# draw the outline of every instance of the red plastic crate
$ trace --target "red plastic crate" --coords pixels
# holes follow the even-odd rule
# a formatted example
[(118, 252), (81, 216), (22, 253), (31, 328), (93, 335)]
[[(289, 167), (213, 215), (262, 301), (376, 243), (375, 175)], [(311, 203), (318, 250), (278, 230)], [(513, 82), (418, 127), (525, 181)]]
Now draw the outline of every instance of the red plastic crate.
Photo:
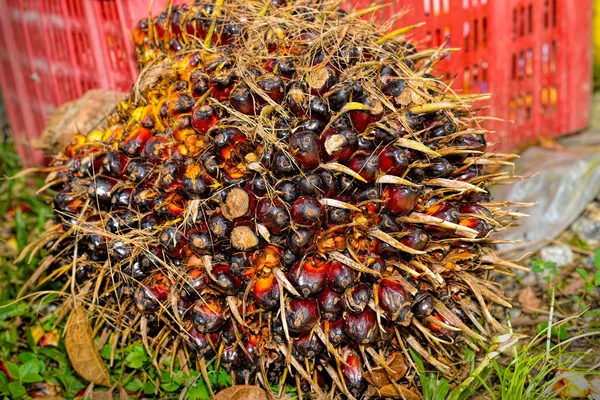
[[(0, 84), (19, 153), (23, 158), (26, 165), (38, 164), (43, 161), (41, 152), (33, 150), (31, 144), (38, 137), (51, 111), (56, 107), (66, 102), (77, 98), (90, 88), (106, 88), (129, 91), (137, 75), (131, 32), (137, 20), (148, 15), (150, 0), (0, 0)], [(162, 10), (169, 0), (154, 0), (154, 10)]]
[[(415, 31), (411, 36), (423, 47), (438, 47), (448, 38), (448, 47), (458, 47), (462, 49), (439, 63), (437, 73), (448, 81), (453, 80), (452, 88), (458, 92), (467, 93), (488, 92), (494, 94), (486, 114), (515, 122), (488, 122), (485, 127), (497, 133), (491, 139), (500, 143), (493, 149), (506, 150), (543, 136), (556, 136), (581, 130), (589, 124), (592, 66), (592, 0), (429, 0), (395, 1), (386, 0), (390, 5), (374, 17), (381, 22), (409, 7), (411, 11), (396, 22), (395, 28), (425, 21), (426, 25)], [(374, 3), (367, 0), (347, 1), (346, 7), (366, 8)]]
[[(438, 72), (446, 79), (453, 79), (453, 89), (467, 93), (490, 92), (494, 94), (488, 115), (514, 120), (514, 124), (491, 122), (486, 126), (495, 132), (503, 150), (540, 136), (554, 136), (579, 130), (588, 125), (591, 87), (591, 0), (382, 0), (392, 5), (376, 13), (375, 17), (381, 22), (408, 7), (412, 10), (397, 22), (397, 27), (423, 21), (428, 23), (412, 35), (422, 47), (440, 45), (448, 36), (449, 46), (463, 48), (440, 63)], [(137, 75), (130, 32), (136, 21), (148, 14), (149, 0), (0, 0), (0, 83), (19, 151), (28, 165), (41, 162), (41, 153), (31, 150), (31, 142), (38, 137), (51, 110), (62, 103), (79, 97), (85, 90), (95, 87), (129, 90)], [(368, 0), (346, 0), (346, 8), (365, 8), (375, 3)], [(154, 0), (155, 15), (166, 4), (167, 0)]]

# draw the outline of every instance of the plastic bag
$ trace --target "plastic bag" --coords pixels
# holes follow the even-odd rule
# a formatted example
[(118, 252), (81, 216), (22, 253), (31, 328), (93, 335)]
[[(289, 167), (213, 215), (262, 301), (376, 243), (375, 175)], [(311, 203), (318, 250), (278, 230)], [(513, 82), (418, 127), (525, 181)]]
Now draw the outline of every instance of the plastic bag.
[[(535, 147), (526, 149), (516, 163), (515, 174), (525, 176), (535, 176), (512, 185), (492, 187), (492, 195), (496, 201), (525, 202), (536, 202), (540, 204), (528, 208), (514, 209), (531, 216), (520, 221), (521, 225), (498, 233), (495, 237), (507, 240), (520, 240), (524, 243), (507, 244), (499, 245), (499, 249), (508, 257), (517, 258), (528, 252), (534, 252), (555, 238), (571, 225), (582, 212), (586, 205), (594, 199), (600, 190), (600, 146), (589, 146), (589, 137), (582, 137), (580, 143), (586, 140), (587, 147), (575, 146), (561, 151)], [(596, 133), (593, 138), (596, 143), (600, 142), (600, 134)], [(578, 144), (575, 137), (568, 140), (574, 145)]]

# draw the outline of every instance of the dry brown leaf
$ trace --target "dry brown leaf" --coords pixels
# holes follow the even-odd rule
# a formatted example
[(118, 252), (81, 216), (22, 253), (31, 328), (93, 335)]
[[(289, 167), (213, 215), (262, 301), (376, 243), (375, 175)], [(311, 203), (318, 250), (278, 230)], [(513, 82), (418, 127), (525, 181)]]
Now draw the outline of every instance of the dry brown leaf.
[(246, 385), (237, 385), (224, 390), (223, 390), (217, 394), (214, 398), (214, 400), (267, 400), (267, 395), (265, 391), (258, 386)]
[(569, 277), (569, 283), (562, 289), (566, 293), (578, 293), (583, 288), (584, 288), (586, 282), (581, 277), (579, 274), (575, 273)]
[(76, 397), (76, 399), (87, 400), (113, 400), (113, 398), (112, 391), (92, 391), (91, 394), (86, 397), (85, 395), (80, 397)]
[(409, 389), (408, 387), (401, 385), (394, 385), (390, 384), (383, 387), (378, 390), (378, 395), (381, 397), (393, 398), (397, 399), (410, 400), (423, 400), (422, 396), (415, 390)]
[(72, 311), (67, 323), (66, 328), (65, 343), (68, 356), (76, 372), (85, 379), (98, 385), (110, 387), (110, 379), (104, 362), (93, 339), (92, 329), (88, 321), (86, 310), (82, 307), (75, 307)]
[(560, 151), (564, 151), (567, 149), (562, 145), (554, 138), (543, 136), (539, 138), (539, 143), (541, 147), (546, 149)]
[(591, 391), (590, 382), (585, 378), (583, 373), (575, 371), (565, 371), (559, 374), (560, 380), (553, 386), (553, 391), (558, 391), (558, 396), (562, 398), (587, 398)]
[(163, 78), (173, 73), (174, 70), (173, 63), (167, 59), (158, 60), (154, 63), (147, 66), (141, 73), (136, 84), (134, 92), (145, 92), (149, 88), (156, 84), (158, 80)]
[(130, 399), (129, 395), (124, 387), (120, 387), (119, 392), (119, 400), (130, 400)]
[(522, 307), (522, 311), (525, 313), (533, 313), (540, 309), (539, 308), (541, 304), (541, 300), (537, 297), (531, 287), (529, 286), (520, 292), (518, 299)]
[(398, 381), (406, 374), (408, 367), (405, 358), (398, 352), (396, 352), (391, 360), (387, 361), (388, 369), (387, 369), (382, 366), (374, 368), (365, 374), (365, 378), (369, 383), (378, 388), (386, 386)]
[(96, 129), (106, 129), (106, 124), (104, 118), (108, 113), (112, 109), (122, 100), (126, 97), (125, 93), (101, 89), (93, 89), (88, 91), (77, 100), (66, 103), (53, 111), (42, 133), (40, 147), (50, 154), (56, 153), (63, 150), (72, 140), (75, 135), (79, 133), (86, 134)]
[(418, 93), (419, 90), (422, 90), (422, 84), (413, 84), (414, 88), (412, 87), (407, 87), (403, 90), (399, 96), (396, 96), (396, 100), (401, 106), (416, 105), (422, 104), (425, 102), (425, 98)]

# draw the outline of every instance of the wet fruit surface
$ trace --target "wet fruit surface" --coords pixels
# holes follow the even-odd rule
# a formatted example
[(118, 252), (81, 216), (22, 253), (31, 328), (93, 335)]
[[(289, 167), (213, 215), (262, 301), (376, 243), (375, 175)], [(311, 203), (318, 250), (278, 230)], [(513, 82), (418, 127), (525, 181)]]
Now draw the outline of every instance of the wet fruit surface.
[[(512, 265), (501, 261), (490, 239), (492, 233), (514, 223), (515, 216), (492, 201), (487, 187), (508, 177), (488, 173), (487, 165), (501, 165), (510, 157), (486, 155), (486, 136), (468, 107), (470, 97), (457, 98), (429, 73), (445, 51), (419, 53), (403, 34), (387, 36), (370, 21), (336, 9), (335, 3), (273, 0), (264, 5), (235, 1), (216, 2), (199, 0), (161, 12), (155, 20), (141, 22), (133, 31), (142, 77), (132, 94), (107, 116), (107, 128), (89, 135), (77, 135), (49, 167), (55, 217), (43, 243), (57, 265), (79, 265), (58, 277), (78, 288), (90, 283), (94, 289), (84, 300), (93, 303), (92, 293), (102, 293), (102, 306), (108, 315), (119, 315), (119, 323), (110, 326), (120, 334), (127, 328), (133, 337), (147, 336), (148, 342), (169, 351), (175, 343), (184, 344), (191, 360), (215, 360), (231, 373), (232, 382), (271, 387), (293, 385), (308, 398), (328, 394), (333, 398), (362, 398), (371, 386), (367, 373), (395, 353), (417, 349), (432, 371), (455, 377), (467, 346), (501, 329), (484, 309), (502, 297), (498, 288), (486, 279), (489, 271)], [(407, 361), (408, 375), (396, 383), (407, 390), (420, 390), (411, 361)]]

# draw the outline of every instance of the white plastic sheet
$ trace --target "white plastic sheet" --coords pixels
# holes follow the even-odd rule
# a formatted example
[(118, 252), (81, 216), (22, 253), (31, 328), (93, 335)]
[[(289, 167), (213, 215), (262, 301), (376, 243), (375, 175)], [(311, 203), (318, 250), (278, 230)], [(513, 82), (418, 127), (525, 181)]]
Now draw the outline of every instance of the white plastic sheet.
[[(509, 240), (522, 240), (524, 243), (502, 245), (498, 247), (510, 257), (517, 258), (526, 253), (536, 251), (567, 229), (582, 212), (586, 205), (596, 197), (600, 190), (600, 147), (588, 144), (585, 146), (574, 146), (562, 151), (553, 150), (537, 147), (526, 149), (516, 163), (515, 174), (526, 176), (536, 175), (530, 179), (518, 182), (512, 185), (492, 187), (492, 195), (496, 201), (527, 202), (536, 202), (540, 205), (517, 210), (531, 216), (521, 221), (521, 225), (500, 233), (496, 236)], [(600, 139), (600, 134), (593, 139)]]

